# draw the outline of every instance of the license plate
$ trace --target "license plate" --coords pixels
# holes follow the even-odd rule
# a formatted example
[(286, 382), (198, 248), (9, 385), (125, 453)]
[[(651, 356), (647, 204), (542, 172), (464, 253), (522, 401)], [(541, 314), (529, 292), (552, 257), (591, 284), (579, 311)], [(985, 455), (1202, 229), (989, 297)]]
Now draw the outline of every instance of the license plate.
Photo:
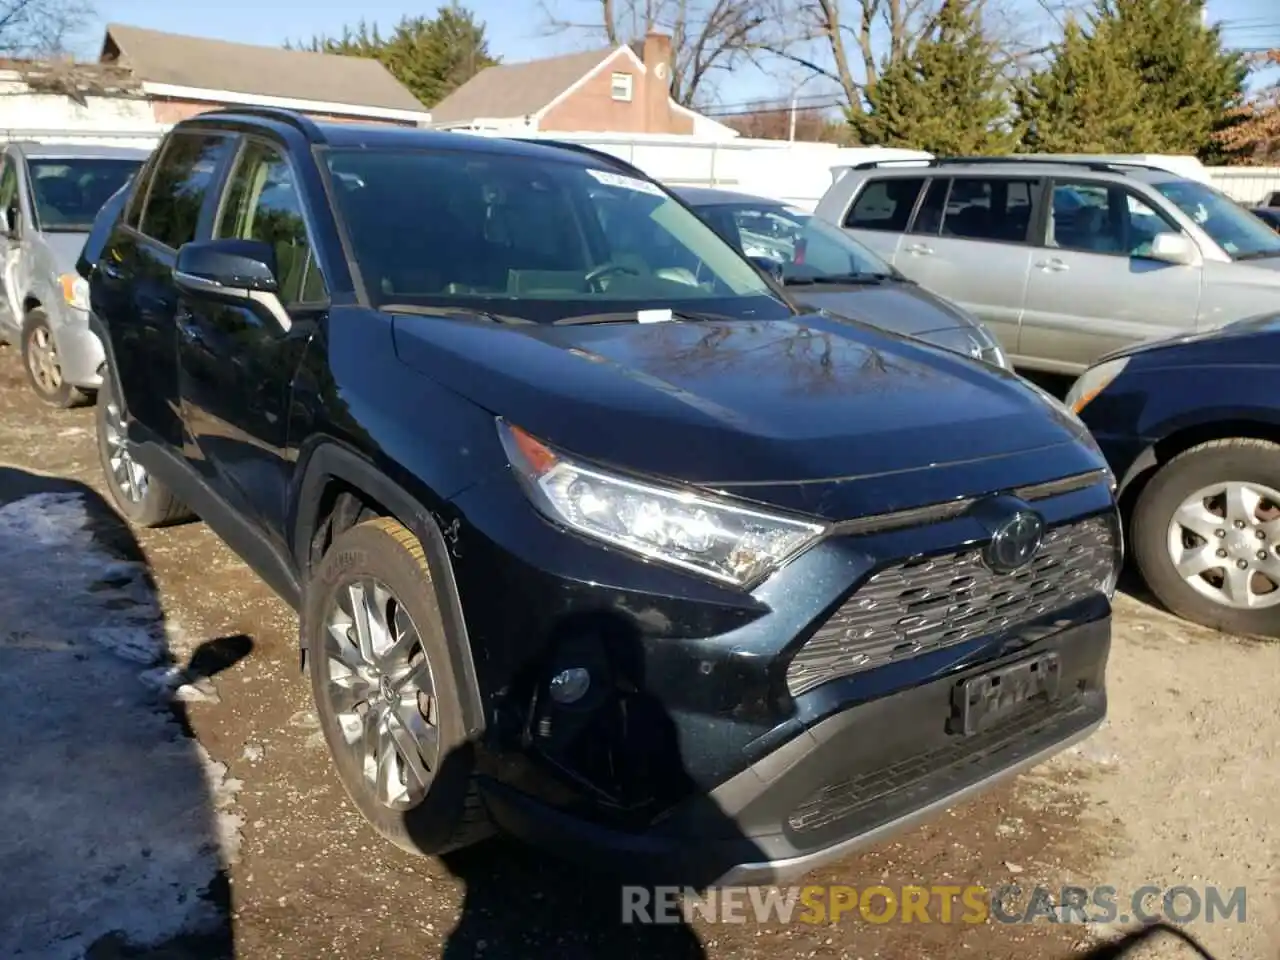
[(1030, 658), (963, 681), (954, 691), (953, 700), (959, 732), (966, 736), (981, 732), (1020, 710), (1027, 702), (1039, 698), (1051, 701), (1059, 695), (1060, 666), (1057, 654), (1051, 653)]

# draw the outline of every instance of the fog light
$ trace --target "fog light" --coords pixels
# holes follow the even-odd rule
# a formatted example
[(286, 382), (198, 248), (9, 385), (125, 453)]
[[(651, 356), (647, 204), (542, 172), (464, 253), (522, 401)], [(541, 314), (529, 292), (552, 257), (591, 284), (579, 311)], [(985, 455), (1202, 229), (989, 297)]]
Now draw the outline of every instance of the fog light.
[(552, 677), (549, 687), (550, 696), (556, 702), (564, 705), (575, 703), (587, 693), (590, 686), (590, 675), (587, 669), (579, 667), (575, 667), (562, 670)]

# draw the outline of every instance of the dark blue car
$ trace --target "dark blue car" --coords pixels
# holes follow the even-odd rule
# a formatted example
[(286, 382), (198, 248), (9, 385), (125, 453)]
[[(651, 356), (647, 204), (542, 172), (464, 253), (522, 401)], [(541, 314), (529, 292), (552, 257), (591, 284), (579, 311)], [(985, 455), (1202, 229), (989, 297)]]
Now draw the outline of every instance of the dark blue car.
[(1280, 371), (1280, 313), (1238, 322), (1212, 332), (1153, 342), (1110, 355), (1086, 371), (1073, 386), (1066, 400), (1092, 430), (1118, 479), (1136, 565), (1156, 597), (1172, 611), (1192, 621), (1236, 633), (1280, 635), (1280, 400), (1277, 396), (1277, 375)]

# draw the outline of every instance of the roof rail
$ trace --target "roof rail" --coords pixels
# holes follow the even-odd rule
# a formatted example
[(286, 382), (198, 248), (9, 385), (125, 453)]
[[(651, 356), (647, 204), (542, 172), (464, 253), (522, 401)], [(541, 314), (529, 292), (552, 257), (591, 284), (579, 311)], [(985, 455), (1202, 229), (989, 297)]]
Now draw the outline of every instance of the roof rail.
[(940, 167), (954, 165), (978, 166), (985, 165), (1007, 165), (1014, 166), (1035, 164), (1084, 168), (1097, 172), (1123, 173), (1125, 168), (1163, 170), (1161, 166), (1139, 160), (1108, 160), (1092, 158), (1075, 158), (1064, 156), (1021, 154), (997, 156), (992, 155), (939, 157), (928, 159), (895, 158), (865, 161), (849, 166), (854, 170), (864, 170), (896, 165), (907, 165), (921, 167)]
[(622, 159), (614, 155), (583, 144), (567, 141), (539, 138), (507, 138), (521, 142), (525, 142), (571, 150), (603, 160), (618, 169), (647, 180), (650, 179), (648, 175), (628, 161)]
[(312, 142), (324, 143), (324, 135), (313, 119), (305, 114), (283, 108), (259, 106), (230, 106), (220, 109), (208, 111), (196, 116), (211, 115), (227, 116), (231, 115), (250, 116), (272, 120), (292, 126)]

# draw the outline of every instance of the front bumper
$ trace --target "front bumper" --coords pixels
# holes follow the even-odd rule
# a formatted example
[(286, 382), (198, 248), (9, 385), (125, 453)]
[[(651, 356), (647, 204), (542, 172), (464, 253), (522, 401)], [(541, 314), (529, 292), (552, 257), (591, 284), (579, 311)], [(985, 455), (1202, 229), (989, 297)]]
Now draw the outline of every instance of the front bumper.
[(1032, 701), (984, 732), (966, 736), (952, 731), (953, 693), (959, 683), (1005, 661), (992, 661), (886, 697), (857, 704), (812, 725), (706, 795), (692, 797), (643, 833), (612, 830), (569, 815), (493, 779), (482, 780), (482, 791), (492, 817), (508, 833), (572, 859), (646, 880), (693, 885), (785, 883), (884, 838), (988, 788), (995, 782), (1034, 765), (1090, 734), (1106, 716), (1105, 670), (1110, 644), (1110, 618), (1059, 631), (1003, 659), (1055, 652), (1060, 660), (1061, 682), (1057, 700)]
[(100, 389), (102, 382), (101, 371), (105, 358), (104, 348), (98, 337), (90, 328), (88, 312), (68, 306), (59, 310), (56, 316), (51, 316), (50, 321), (63, 379), (74, 386), (92, 390)]

